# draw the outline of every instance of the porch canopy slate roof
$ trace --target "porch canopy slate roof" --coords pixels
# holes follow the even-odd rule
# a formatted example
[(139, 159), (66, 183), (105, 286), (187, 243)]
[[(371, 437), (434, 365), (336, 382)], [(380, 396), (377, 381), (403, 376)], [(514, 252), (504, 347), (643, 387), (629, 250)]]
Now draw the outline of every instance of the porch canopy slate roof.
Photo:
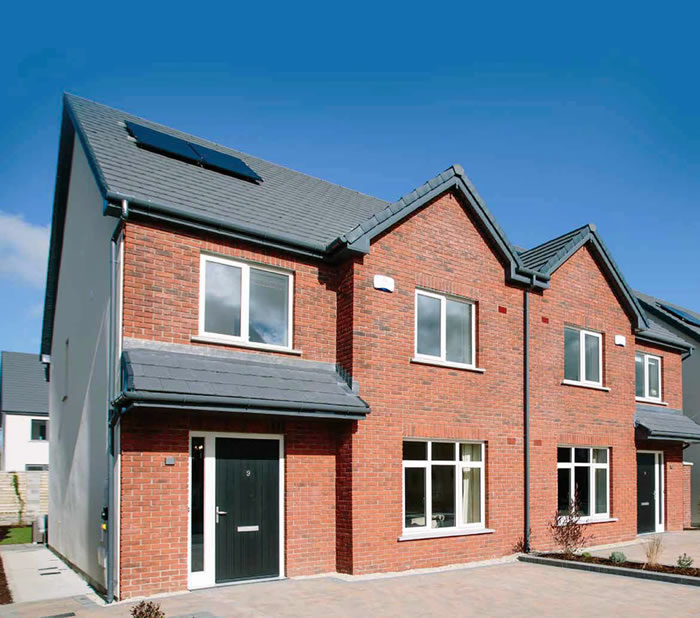
[(300, 416), (362, 419), (370, 412), (369, 406), (356, 394), (332, 364), (318, 362), (265, 356), (253, 353), (221, 353), (207, 349), (167, 344), (125, 349), (123, 353), (123, 393), (118, 402), (122, 405), (133, 405), (137, 407), (184, 407), (190, 409), (210, 409)]
[(0, 376), (0, 408), (3, 412), (42, 415), (48, 415), (49, 409), (49, 391), (44, 368), (36, 354), (3, 351), (1, 355)]
[(649, 439), (670, 440), (689, 442), (700, 442), (700, 426), (687, 416), (681, 410), (669, 408), (661, 408), (654, 406), (637, 404), (635, 415), (635, 427), (641, 429), (645, 437)]

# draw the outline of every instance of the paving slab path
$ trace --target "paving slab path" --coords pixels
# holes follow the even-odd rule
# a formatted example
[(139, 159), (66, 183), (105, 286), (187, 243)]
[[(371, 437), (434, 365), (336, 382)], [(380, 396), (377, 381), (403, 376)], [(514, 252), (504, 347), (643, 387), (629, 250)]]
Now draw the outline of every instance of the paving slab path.
[[(168, 618), (224, 618), (241, 616), (375, 617), (474, 616), (480, 618), (487, 616), (587, 617), (598, 616), (655, 616), (674, 617), (697, 616), (700, 612), (700, 588), (516, 562), (508, 562), (490, 566), (372, 579), (345, 580), (335, 576), (234, 585), (169, 596), (156, 599)], [(128, 616), (134, 600), (104, 607), (88, 606), (83, 598), (82, 602), (75, 599), (60, 599), (52, 602), (24, 603), (0, 607), (2, 618), (46, 617), (50, 616), (103, 617)]]
[[(99, 598), (84, 580), (72, 570), (44, 545), (24, 544), (0, 546), (0, 554), (14, 603), (20, 603), (86, 595), (91, 595), (98, 601)], [(0, 616), (5, 616), (0, 605)]]

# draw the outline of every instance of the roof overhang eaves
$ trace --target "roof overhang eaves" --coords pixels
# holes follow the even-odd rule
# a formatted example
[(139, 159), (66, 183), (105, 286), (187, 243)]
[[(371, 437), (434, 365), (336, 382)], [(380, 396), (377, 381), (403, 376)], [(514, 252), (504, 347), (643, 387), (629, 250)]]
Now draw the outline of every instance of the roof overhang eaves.
[(350, 418), (361, 419), (371, 412), (370, 407), (358, 397), (356, 398), (365, 405), (313, 404), (309, 403), (258, 399), (248, 399), (203, 395), (189, 395), (183, 394), (141, 391), (125, 391), (114, 402), (115, 408), (124, 409), (135, 406), (144, 407), (170, 408), (174, 406), (189, 409), (217, 409), (223, 411), (244, 412), (260, 414), (268, 414), (334, 418)]
[(635, 334), (635, 339), (646, 342), (658, 345), (662, 345), (667, 348), (681, 352), (691, 352), (695, 348), (689, 344), (686, 346), (681, 346), (677, 341), (668, 339), (661, 335), (650, 333), (646, 331), (641, 331)]

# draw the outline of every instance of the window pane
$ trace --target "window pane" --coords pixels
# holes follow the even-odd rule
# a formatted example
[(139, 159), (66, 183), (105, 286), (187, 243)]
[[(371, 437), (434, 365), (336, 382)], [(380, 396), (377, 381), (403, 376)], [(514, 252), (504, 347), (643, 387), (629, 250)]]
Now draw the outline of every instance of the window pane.
[(289, 291), (289, 279), (287, 275), (251, 268), (250, 273), (249, 337), (250, 342), (266, 343), (284, 346), (289, 345), (288, 341)]
[(636, 397), (646, 397), (645, 388), (644, 363), (644, 356), (639, 354), (635, 355), (635, 364), (636, 386)]
[(405, 528), (418, 527), (425, 527), (426, 523), (425, 498), (425, 468), (405, 468), (404, 472), (405, 476)]
[(649, 358), (648, 363), (649, 389), (649, 397), (660, 398), (660, 367), (659, 360), (655, 358)]
[(585, 352), (586, 380), (593, 382), (600, 382), (600, 358), (599, 354), (600, 348), (600, 339), (596, 336), (585, 334)]
[(460, 444), (460, 460), (463, 461), (480, 462), (482, 459), (482, 444)]
[(42, 441), (47, 440), (47, 421), (43, 420), (31, 420), (31, 440), (40, 440)]
[(455, 466), (439, 466), (433, 465), (431, 471), (432, 493), (432, 527), (434, 528), (455, 526)]
[(463, 523), (468, 524), (481, 522), (481, 468), (462, 468), (462, 501)]
[(580, 334), (578, 330), (565, 328), (565, 379), (577, 381), (580, 381)]
[(472, 307), (470, 304), (451, 300), (446, 300), (446, 359), (449, 361), (470, 364), (472, 363), (471, 319)]
[(590, 461), (590, 450), (587, 448), (575, 448), (575, 463), (586, 463)]
[(441, 337), (441, 300), (420, 294), (417, 297), (417, 354), (441, 357), (440, 343)]
[(431, 454), (432, 460), (453, 461), (455, 460), (455, 443), (446, 443), (432, 442), (432, 450)]
[(191, 439), (191, 464), (192, 468), (191, 497), (191, 572), (203, 571), (204, 547), (203, 543), (204, 517), (204, 438), (196, 437)]
[(405, 441), (403, 444), (403, 460), (409, 461), (410, 460), (427, 460), (427, 442), (421, 442)]
[(607, 449), (593, 449), (593, 459), (594, 463), (602, 464), (607, 463)]
[(568, 447), (558, 447), (557, 452), (557, 461), (563, 463), (567, 462), (571, 462), (571, 449)]
[(582, 516), (586, 516), (590, 515), (590, 468), (586, 466), (575, 468), (575, 495), (574, 497), (576, 501), (578, 510)]
[(241, 335), (241, 269), (237, 267), (214, 262), (206, 261), (206, 267), (205, 313), (204, 326), (206, 332), (237, 336)]
[(565, 468), (557, 469), (558, 487), (558, 511), (560, 515), (565, 515), (568, 511), (570, 499), (570, 489), (571, 469)]
[(595, 513), (605, 513), (608, 511), (607, 504), (607, 476), (608, 472), (607, 469), (595, 469), (596, 498)]

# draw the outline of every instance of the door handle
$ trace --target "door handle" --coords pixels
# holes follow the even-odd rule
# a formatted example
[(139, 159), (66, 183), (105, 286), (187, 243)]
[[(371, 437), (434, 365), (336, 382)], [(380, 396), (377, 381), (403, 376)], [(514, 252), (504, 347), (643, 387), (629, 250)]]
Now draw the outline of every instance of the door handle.
[(225, 511), (221, 511), (217, 504), (215, 512), (216, 516), (216, 522), (218, 525), (219, 521), (219, 516), (223, 515), (227, 515), (227, 512)]

